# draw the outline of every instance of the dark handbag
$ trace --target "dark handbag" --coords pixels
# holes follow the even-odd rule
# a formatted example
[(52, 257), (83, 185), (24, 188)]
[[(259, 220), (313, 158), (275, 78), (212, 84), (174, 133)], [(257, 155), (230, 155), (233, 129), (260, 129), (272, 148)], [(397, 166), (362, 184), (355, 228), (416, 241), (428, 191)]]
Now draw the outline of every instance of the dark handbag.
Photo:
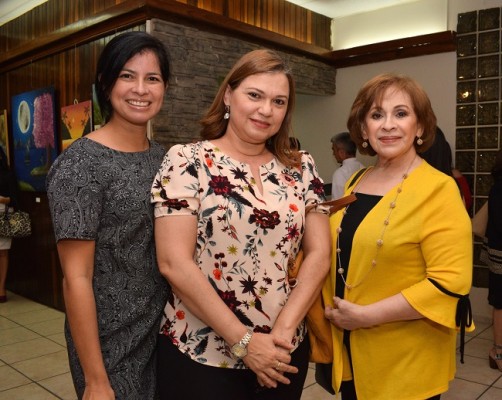
[(13, 238), (19, 238), (26, 237), (31, 235), (31, 220), (29, 215), (27, 212), (19, 211), (11, 212), (7, 207), (5, 212), (0, 215), (0, 237)]

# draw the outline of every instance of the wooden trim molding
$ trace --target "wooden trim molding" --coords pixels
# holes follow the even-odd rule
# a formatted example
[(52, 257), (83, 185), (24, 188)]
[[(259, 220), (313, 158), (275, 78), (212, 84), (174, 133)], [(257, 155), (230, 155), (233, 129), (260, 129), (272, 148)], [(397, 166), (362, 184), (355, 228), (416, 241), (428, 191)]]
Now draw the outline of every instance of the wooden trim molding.
[(456, 33), (452, 31), (445, 31), (443, 32), (435, 33), (400, 39), (346, 49), (334, 51), (324, 54), (325, 57), (330, 59), (333, 66), (340, 68), (398, 59), (454, 51), (456, 50)]
[(276, 33), (189, 5), (175, 1), (153, 0), (129, 0), (109, 8), (105, 11), (66, 26), (45, 36), (40, 37), (12, 50), (0, 53), (0, 74), (7, 72), (36, 61), (110, 34), (115, 31), (145, 23), (148, 19), (159, 18), (175, 22), (186, 21), (214, 31), (224, 31), (232, 35), (237, 35), (249, 40), (274, 46), (324, 62), (331, 66), (339, 68), (456, 50), (456, 34), (452, 31), (448, 31), (389, 41), (337, 51), (332, 51)]
[(149, 19), (158, 18), (176, 22), (183, 20), (202, 26), (239, 35), (255, 41), (267, 43), (299, 53), (304, 54), (323, 62), (330, 63), (323, 55), (328, 50), (311, 44), (301, 42), (295, 39), (235, 20), (192, 6), (173, 1), (153, 0), (130, 0), (109, 8), (105, 11), (64, 27), (45, 36), (39, 38), (35, 41), (31, 41), (13, 50), (0, 53), (0, 74), (10, 71), (35, 61), (75, 47), (76, 46), (108, 35), (112, 32), (144, 23)]

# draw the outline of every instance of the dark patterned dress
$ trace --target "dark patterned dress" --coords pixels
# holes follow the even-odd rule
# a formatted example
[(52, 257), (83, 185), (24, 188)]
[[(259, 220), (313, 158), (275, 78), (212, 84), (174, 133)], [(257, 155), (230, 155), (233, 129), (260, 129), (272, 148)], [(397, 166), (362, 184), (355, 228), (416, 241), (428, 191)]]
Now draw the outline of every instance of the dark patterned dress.
[[(146, 400), (155, 398), (155, 358), (154, 353), (160, 320), (168, 292), (168, 285), (159, 272), (156, 262), (153, 234), (153, 211), (150, 202), (150, 187), (165, 152), (161, 146), (153, 142), (147, 151), (130, 153), (113, 150), (87, 138), (80, 138), (60, 155), (50, 170), (47, 180), (47, 191), (56, 240), (69, 239), (95, 240), (96, 244), (93, 284), (97, 311), (99, 336), (106, 370), (117, 399), (131, 399)], [(71, 371), (78, 396), (82, 396), (85, 386), (84, 377), (67, 323), (65, 329)]]

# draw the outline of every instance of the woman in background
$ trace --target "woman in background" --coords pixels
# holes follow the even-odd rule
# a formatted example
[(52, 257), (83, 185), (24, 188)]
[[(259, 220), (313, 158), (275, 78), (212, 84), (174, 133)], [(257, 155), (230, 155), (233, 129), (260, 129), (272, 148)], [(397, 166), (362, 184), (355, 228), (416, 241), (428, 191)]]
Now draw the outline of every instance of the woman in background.
[(480, 258), (483, 261), (489, 266), (489, 276), (488, 299), (489, 303), (493, 308), (493, 334), (494, 344), (489, 354), (489, 363), (491, 368), (496, 369), (502, 372), (502, 149), (496, 155), (496, 160), (491, 172), (494, 182), (490, 190), (488, 201), (488, 218), (483, 246)]
[[(17, 207), (17, 183), (15, 177), (8, 164), (6, 155), (2, 148), (0, 148), (0, 216), (5, 212), (8, 207)], [(7, 303), (6, 283), (9, 261), (9, 252), (12, 242), (12, 238), (0, 237), (0, 303)]]
[(368, 81), (360, 90), (352, 106), (347, 126), (361, 153), (378, 157), (375, 166), (368, 168), (351, 189), (358, 199), (330, 218), (334, 250), (331, 272), (323, 290), (326, 317), (333, 323), (334, 356), (333, 375), (334, 389), (342, 392), (343, 400), (435, 399), (448, 390), (448, 382), (454, 378), (457, 329), (455, 319), (458, 297), (469, 293), (472, 276), (472, 246), (471, 223), (453, 179), (429, 165), (417, 154), (429, 148), (434, 139), (436, 120), (428, 96), (414, 80), (400, 75), (382, 74)]
[(168, 291), (167, 284), (158, 271), (153, 240), (153, 208), (150, 202), (151, 183), (165, 153), (163, 147), (147, 138), (147, 124), (161, 109), (170, 73), (168, 53), (161, 41), (144, 32), (128, 32), (115, 37), (105, 47), (98, 61), (95, 83), (100, 106), (106, 122), (103, 127), (74, 142), (54, 163), (47, 178), (47, 189), (59, 256), (64, 276), (63, 285), (67, 322), (65, 329), (71, 371), (78, 398), (106, 400), (121, 399), (153, 400), (156, 395), (155, 351), (158, 327)]

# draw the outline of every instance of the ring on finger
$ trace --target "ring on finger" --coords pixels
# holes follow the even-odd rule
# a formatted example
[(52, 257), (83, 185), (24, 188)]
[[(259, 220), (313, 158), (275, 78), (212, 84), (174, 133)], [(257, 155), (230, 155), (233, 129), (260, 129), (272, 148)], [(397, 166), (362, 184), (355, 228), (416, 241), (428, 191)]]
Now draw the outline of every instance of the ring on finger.
[(279, 371), (282, 364), (282, 362), (278, 361), (277, 360), (277, 364), (274, 369), (278, 371)]

